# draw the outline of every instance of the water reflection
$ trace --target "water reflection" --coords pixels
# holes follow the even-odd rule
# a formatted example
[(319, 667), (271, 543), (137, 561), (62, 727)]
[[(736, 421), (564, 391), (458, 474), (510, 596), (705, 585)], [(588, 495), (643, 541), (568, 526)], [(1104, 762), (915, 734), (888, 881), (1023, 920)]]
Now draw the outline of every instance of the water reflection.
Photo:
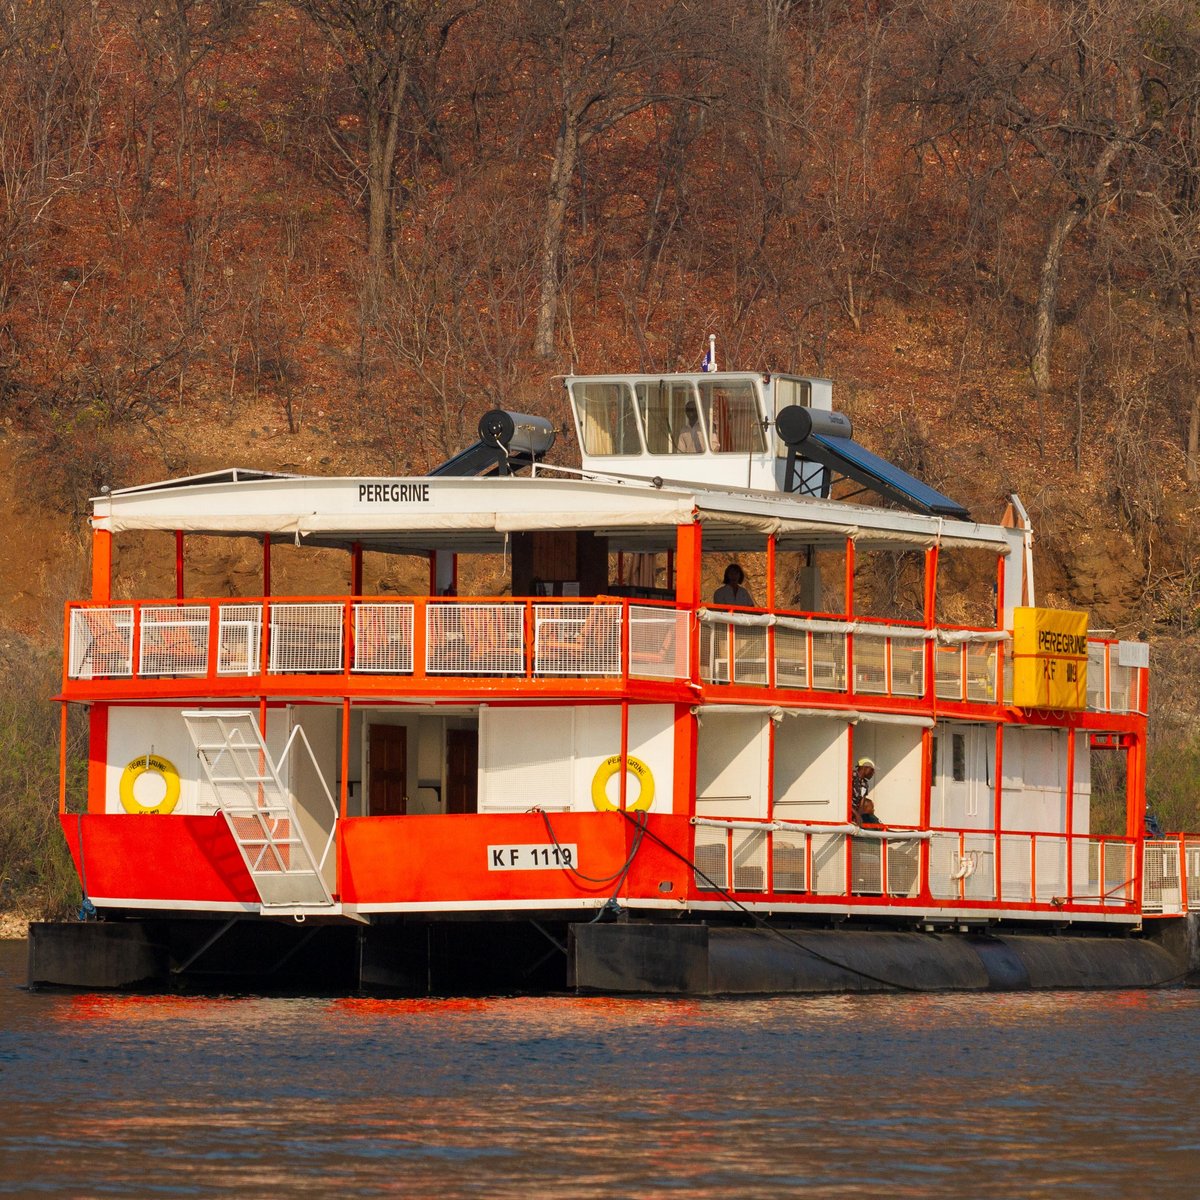
[(671, 1191), (697, 1197), (776, 1197), (804, 1189), (821, 1196), (1127, 1197), (1160, 1190), (1189, 1195), (1200, 1132), (1199, 1099), (1186, 1053), (1200, 1027), (1200, 992), (843, 996), (726, 1002), (587, 998), (411, 1000), (71, 996), (23, 993), (24, 947), (0, 944), (1, 1193), (10, 1195), (179, 1197), (295, 1195), (446, 1197), (640, 1197)]

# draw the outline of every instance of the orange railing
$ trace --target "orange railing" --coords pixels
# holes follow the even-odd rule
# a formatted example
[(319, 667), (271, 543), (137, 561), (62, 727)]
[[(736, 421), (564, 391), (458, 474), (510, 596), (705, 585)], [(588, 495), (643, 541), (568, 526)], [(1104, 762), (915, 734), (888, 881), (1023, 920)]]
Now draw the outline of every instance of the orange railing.
[[(918, 830), (914, 829), (858, 830), (842, 825), (803, 822), (696, 818), (694, 848), (696, 892), (724, 890), (772, 895), (781, 899), (849, 898), (866, 903), (872, 898), (909, 899), (935, 907), (1131, 911), (1139, 900), (1136, 843), (1133, 839), (1019, 831)], [(1173, 844), (1163, 861), (1177, 860), (1182, 847)], [(1179, 878), (1178, 866), (1167, 866), (1167, 877)]]
[(70, 680), (195, 678), (214, 679), (268, 675), (357, 675), (641, 678), (653, 680), (687, 680), (690, 674), (690, 613), (651, 601), (608, 600), (457, 600), (421, 597), (399, 600), (263, 600), (167, 602), (143, 601), (120, 605), (68, 605), (66, 678)]
[[(707, 610), (697, 623), (694, 613), (665, 602), (598, 597), (593, 599), (429, 598), (287, 599), (148, 601), (101, 605), (83, 603), (68, 605), (66, 679), (233, 679), (240, 676), (329, 675), (448, 677), (690, 680), (695, 654), (697, 682), (713, 686), (847, 694), (862, 698), (928, 699), (931, 685), (937, 700), (993, 706), (1009, 694), (1010, 661), (1003, 632), (957, 628), (927, 629), (911, 624), (778, 614)], [(1144, 713), (1145, 669), (1119, 664), (1115, 643), (1096, 640), (1089, 643), (1088, 700), (1093, 712)]]

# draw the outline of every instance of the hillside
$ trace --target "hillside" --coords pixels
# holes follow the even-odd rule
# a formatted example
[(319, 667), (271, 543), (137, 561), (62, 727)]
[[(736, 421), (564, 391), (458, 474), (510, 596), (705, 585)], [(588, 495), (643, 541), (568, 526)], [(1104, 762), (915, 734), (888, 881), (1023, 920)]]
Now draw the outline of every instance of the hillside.
[[(1154, 642), (1156, 781), (1168, 819), (1182, 821), (1193, 802), (1178, 785), (1196, 714), (1200, 386), (1194, 293), (1200, 274), (1200, 209), (1194, 111), (1200, 87), (1200, 17), (1178, 0), (1124, 6), (1035, 3), (811, 5), (720, 0), (699, 7), (674, 0), (436, 0), (417, 6), (369, 0), (188, 0), (167, 8), (140, 1), (33, 0), (0, 16), (0, 178), (0, 489), (9, 519), (0, 530), (0, 581), (10, 690), (19, 692), (27, 655), (57, 651), (62, 600), (86, 587), (84, 511), (97, 489), (232, 465), (314, 472), (421, 472), (467, 442), (480, 412), (497, 404), (562, 419), (561, 372), (695, 368), (713, 331), (723, 366), (828, 375), (861, 440), (993, 521), (1016, 490), (1036, 521), (1040, 599), (1090, 610), (1094, 626)], [(218, 567), (198, 559), (192, 580), (222, 589)], [(9, 765), (9, 788), (29, 793), (28, 773)]]

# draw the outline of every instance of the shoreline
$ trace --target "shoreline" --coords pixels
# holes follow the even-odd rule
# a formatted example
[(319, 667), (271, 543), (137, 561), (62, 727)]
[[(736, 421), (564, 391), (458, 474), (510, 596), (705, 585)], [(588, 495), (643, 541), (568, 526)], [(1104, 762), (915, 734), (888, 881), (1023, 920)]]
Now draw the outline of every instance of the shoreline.
[(30, 924), (33, 918), (10, 913), (0, 913), (0, 940), (22, 940), (28, 938)]

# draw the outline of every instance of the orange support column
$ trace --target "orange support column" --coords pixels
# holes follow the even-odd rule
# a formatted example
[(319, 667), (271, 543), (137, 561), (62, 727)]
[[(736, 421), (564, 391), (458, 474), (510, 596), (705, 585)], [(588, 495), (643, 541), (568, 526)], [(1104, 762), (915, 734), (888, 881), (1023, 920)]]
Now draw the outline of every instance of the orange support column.
[(90, 710), (88, 780), (86, 808), (89, 813), (101, 813), (105, 812), (108, 745), (108, 718), (109, 706), (105, 704), (94, 704)]
[[(699, 677), (699, 624), (693, 615), (700, 603), (702, 531), (698, 524), (692, 523), (677, 527), (674, 568), (676, 603), (678, 608), (689, 612), (689, 681), (698, 691)], [(696, 756), (698, 736), (698, 723), (690, 704), (676, 704), (675, 709), (674, 734), (674, 782), (673, 811), (678, 814), (694, 814), (696, 787)]]
[[(350, 747), (351, 705), (350, 697), (344, 696), (342, 702), (342, 722), (340, 755), (341, 763), (341, 775), (339, 793), (339, 809), (340, 817), (344, 819), (348, 816), (348, 782)], [(340, 844), (341, 829), (339, 823), (338, 830), (339, 848)]]
[(694, 608), (700, 604), (702, 530), (699, 524), (693, 523), (677, 527), (675, 567), (675, 591), (677, 604), (681, 607)]
[(97, 602), (108, 603), (111, 599), (111, 558), (112, 536), (109, 530), (93, 528), (92, 562), (92, 599)]
[[(925, 728), (921, 732), (922, 752), (920, 795), (919, 828), (929, 830), (932, 818), (931, 807), (932, 787), (933, 729)], [(919, 843), (918, 876), (918, 891), (920, 896), (927, 900), (931, 899), (929, 871), (931, 842), (926, 838)]]
[[(938, 565), (938, 547), (936, 544), (925, 551), (924, 601), (923, 624), (927, 630), (933, 630), (936, 625), (936, 581)], [(936, 644), (934, 638), (929, 638), (925, 645), (925, 681), (926, 693), (936, 704), (935, 665)]]
[[(845, 598), (844, 606), (846, 617), (852, 621), (854, 613), (854, 582), (856, 565), (855, 546), (852, 538), (846, 539)], [(845, 670), (847, 691), (851, 694), (855, 691), (855, 641), (853, 633), (847, 633), (846, 638)], [(849, 764), (852, 771), (854, 761), (853, 756)]]
[(996, 726), (994, 748), (994, 794), (993, 799), (994, 815), (996, 900), (1003, 900), (1002, 879), (1003, 842), (1001, 836), (1003, 827), (1003, 753), (1004, 725), (999, 722)]
[(67, 751), (68, 729), (68, 710), (66, 701), (60, 703), (60, 727), (59, 772), (60, 777), (59, 790), (59, 813), (65, 813), (67, 809)]
[(1144, 789), (1144, 734), (1134, 733), (1130, 734), (1126, 755), (1126, 837), (1132, 839), (1140, 838), (1144, 835), (1146, 801)]
[(1072, 727), (1067, 729), (1067, 759), (1065, 776), (1066, 782), (1066, 813), (1065, 818), (1067, 838), (1066, 847), (1066, 867), (1067, 871), (1066, 894), (1068, 901), (1073, 900), (1073, 874), (1072, 870), (1074, 843), (1074, 807), (1076, 730)]
[[(766, 592), (766, 607), (768, 611), (774, 613), (776, 609), (776, 555), (777, 545), (775, 535), (768, 536), (766, 557), (767, 569)], [(767, 683), (768, 687), (774, 687), (776, 680), (775, 662), (776, 658), (775, 646), (776, 634), (775, 627), (772, 623), (766, 630)], [(773, 732), (769, 740), (771, 758), (773, 759), (774, 736)], [(770, 796), (771, 790), (769, 785), (768, 791)]]

